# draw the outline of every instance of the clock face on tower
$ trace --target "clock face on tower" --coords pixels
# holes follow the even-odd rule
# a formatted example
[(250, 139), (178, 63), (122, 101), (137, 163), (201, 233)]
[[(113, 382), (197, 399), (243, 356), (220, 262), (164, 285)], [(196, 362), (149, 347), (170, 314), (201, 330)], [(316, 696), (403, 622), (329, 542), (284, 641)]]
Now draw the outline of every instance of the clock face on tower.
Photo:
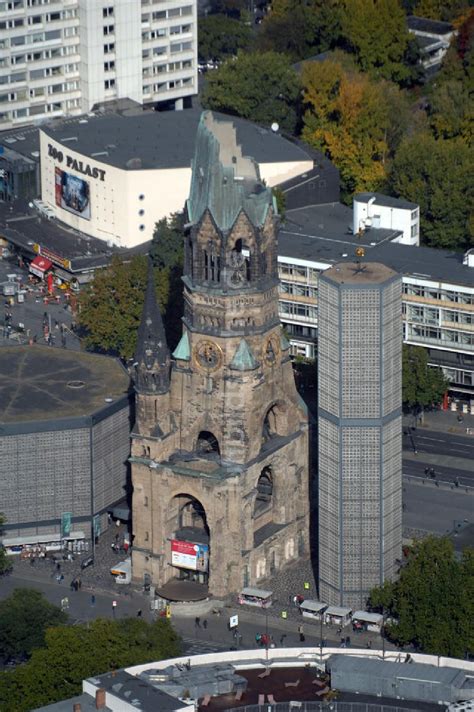
[(194, 358), (196, 363), (202, 368), (208, 371), (213, 371), (217, 369), (222, 365), (223, 359), (222, 351), (219, 345), (211, 341), (204, 340), (197, 343), (194, 349)]

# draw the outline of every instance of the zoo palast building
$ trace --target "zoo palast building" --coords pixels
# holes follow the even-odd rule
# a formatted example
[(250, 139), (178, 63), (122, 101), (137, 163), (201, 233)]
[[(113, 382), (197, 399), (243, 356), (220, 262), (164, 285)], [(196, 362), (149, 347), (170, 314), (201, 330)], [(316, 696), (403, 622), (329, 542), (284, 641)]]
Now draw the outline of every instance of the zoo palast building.
[(162, 589), (183, 578), (213, 595), (223, 596), (276, 571), (309, 551), (309, 487), (308, 424), (306, 410), (296, 391), (287, 340), (282, 333), (278, 314), (277, 217), (271, 191), (262, 184), (256, 162), (243, 156), (231, 122), (218, 122), (211, 113), (204, 113), (199, 124), (187, 212), (184, 276), (184, 310), (182, 339), (170, 356), (150, 274), (134, 366), (137, 401), (136, 423), (132, 437), (133, 520), (134, 524), (133, 575), (136, 581), (151, 581)]

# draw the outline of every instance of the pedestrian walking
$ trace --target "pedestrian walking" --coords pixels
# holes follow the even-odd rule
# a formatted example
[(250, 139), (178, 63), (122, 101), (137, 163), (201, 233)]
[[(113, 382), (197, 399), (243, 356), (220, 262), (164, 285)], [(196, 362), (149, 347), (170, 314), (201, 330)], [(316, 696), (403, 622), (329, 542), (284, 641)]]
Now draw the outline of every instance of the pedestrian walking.
[(90, 600), (91, 607), (94, 607), (95, 605), (96, 599), (94, 594), (92, 594)]
[(195, 620), (195, 627), (200, 629), (201, 623), (200, 617), (196, 617)]
[(204, 629), (207, 629), (208, 624), (207, 619), (205, 619), (202, 621), (202, 625)]
[(142, 616), (142, 611), (140, 608), (137, 613), (137, 617), (141, 618)]
[(117, 603), (116, 599), (115, 601), (114, 599), (112, 602), (112, 610), (113, 618), (115, 618)]
[(282, 634), (279, 641), (281, 646), (283, 646), (284, 642), (286, 638), (286, 634)]

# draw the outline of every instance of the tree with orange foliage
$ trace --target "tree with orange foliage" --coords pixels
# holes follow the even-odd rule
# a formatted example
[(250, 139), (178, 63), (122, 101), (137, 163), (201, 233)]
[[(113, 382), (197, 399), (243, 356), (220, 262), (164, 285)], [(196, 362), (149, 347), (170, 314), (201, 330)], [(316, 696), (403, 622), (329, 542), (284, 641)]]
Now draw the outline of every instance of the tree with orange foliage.
[(303, 66), (302, 79), (306, 109), (304, 116), (303, 138), (330, 158), (340, 171), (343, 196), (347, 200), (354, 192), (380, 190), (385, 184), (390, 158), (403, 132), (408, 115), (405, 100), (398, 88), (387, 82), (374, 82), (368, 76), (353, 69), (345, 69), (340, 62), (332, 60), (321, 62), (308, 62)]

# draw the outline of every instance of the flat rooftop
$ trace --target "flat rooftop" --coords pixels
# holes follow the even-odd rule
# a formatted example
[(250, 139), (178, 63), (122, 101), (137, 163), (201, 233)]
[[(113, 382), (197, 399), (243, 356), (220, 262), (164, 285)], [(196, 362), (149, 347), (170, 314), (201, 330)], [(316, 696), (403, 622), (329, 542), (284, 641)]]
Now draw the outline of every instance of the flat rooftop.
[(300, 208), (288, 211), (278, 237), (278, 253), (280, 261), (285, 261), (285, 257), (316, 264), (323, 269), (344, 261), (354, 261), (356, 248), (360, 246), (364, 247), (365, 253), (364, 261), (381, 263), (398, 273), (424, 279), (470, 287), (474, 287), (474, 269), (463, 264), (464, 253), (425, 247), (415, 247), (392, 242), (400, 233), (393, 230), (369, 228), (360, 238), (352, 234), (352, 209), (341, 204), (335, 203), (325, 205)]
[(31, 346), (7, 346), (0, 348), (0, 402), (2, 406), (0, 414), (0, 423), (6, 424), (20, 422), (41, 421), (90, 415), (100, 410), (128, 393), (130, 384), (129, 376), (118, 360), (110, 357), (37, 345)]
[(372, 204), (387, 207), (392, 207), (402, 209), (408, 209), (412, 210), (419, 207), (417, 204), (406, 200), (402, 198), (398, 198), (374, 192), (362, 192), (354, 195), (354, 200), (366, 203), (370, 200), (373, 200)]
[(71, 272), (78, 272), (107, 266), (114, 254), (119, 254), (124, 256), (140, 252), (145, 253), (149, 243), (145, 243), (131, 250), (117, 247), (110, 245), (104, 240), (88, 236), (58, 222), (41, 215), (35, 208), (30, 208), (26, 202), (18, 201), (13, 204), (0, 203), (0, 235), (6, 238), (18, 247), (34, 256), (33, 244), (37, 243), (49, 249), (60, 257), (66, 258), (71, 261)]
[(381, 284), (393, 278), (396, 274), (393, 270), (380, 263), (361, 261), (363, 262), (343, 262), (331, 268), (324, 273), (324, 277), (338, 284), (361, 285)]
[[(126, 170), (183, 168), (190, 167), (194, 155), (196, 134), (201, 114), (199, 107), (180, 111), (159, 112), (136, 109), (129, 111), (119, 111), (55, 119), (40, 126), (6, 131), (0, 135), (0, 144), (24, 155), (39, 160), (39, 128), (56, 141), (63, 143), (65, 147), (103, 163)], [(313, 152), (289, 141), (280, 135), (244, 119), (213, 112), (215, 118), (222, 121), (232, 121), (237, 131), (237, 140), (242, 146), (243, 155), (252, 157), (259, 163), (292, 162), (312, 160)]]

